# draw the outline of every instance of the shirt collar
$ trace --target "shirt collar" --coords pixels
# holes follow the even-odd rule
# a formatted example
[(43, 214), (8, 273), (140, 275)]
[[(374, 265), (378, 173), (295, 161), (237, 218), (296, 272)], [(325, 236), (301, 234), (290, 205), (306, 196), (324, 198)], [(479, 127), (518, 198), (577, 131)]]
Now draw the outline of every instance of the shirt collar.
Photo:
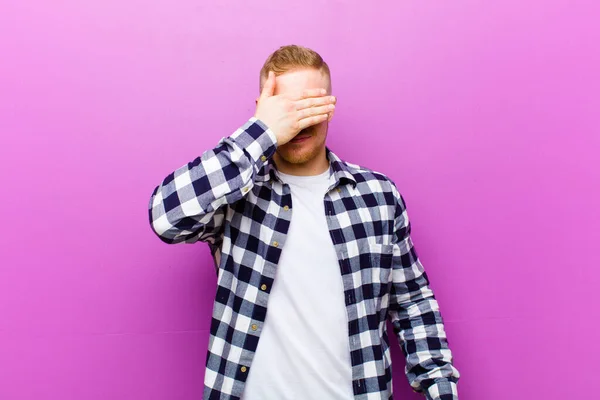
[[(338, 157), (327, 145), (326, 147), (326, 155), (330, 163), (330, 169), (335, 180), (335, 186), (345, 182), (351, 182), (354, 188), (357, 183), (356, 179), (345, 162)], [(257, 175), (256, 181), (263, 181), (275, 180), (280, 181), (275, 172), (277, 168), (271, 156), (261, 169)]]

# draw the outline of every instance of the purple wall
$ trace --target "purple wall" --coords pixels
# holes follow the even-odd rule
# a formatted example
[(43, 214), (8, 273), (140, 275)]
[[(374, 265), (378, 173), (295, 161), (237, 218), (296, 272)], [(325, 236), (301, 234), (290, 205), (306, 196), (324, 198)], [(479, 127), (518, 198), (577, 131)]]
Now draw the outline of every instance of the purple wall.
[[(327, 142), (342, 158), (384, 172), (396, 181), (407, 201), (414, 226), (414, 239), (441, 305), (457, 365), (463, 376), (460, 386), (461, 400), (592, 399), (600, 354), (598, 301), (600, 222), (599, 21), (597, 0), (307, 1), (286, 4), (270, 1), (157, 1), (125, 0), (80, 1), (3, 0), (0, 6), (0, 170), (2, 186), (0, 245), (0, 398), (8, 400), (200, 399), (210, 314), (216, 281), (206, 245), (168, 247), (152, 235), (146, 209), (152, 189), (165, 175), (226, 137), (253, 114), (260, 66), (268, 54), (281, 44), (303, 44), (319, 50), (331, 64), (338, 107)], [(416, 399), (405, 381), (399, 348), (395, 345), (395, 392), (398, 399)]]

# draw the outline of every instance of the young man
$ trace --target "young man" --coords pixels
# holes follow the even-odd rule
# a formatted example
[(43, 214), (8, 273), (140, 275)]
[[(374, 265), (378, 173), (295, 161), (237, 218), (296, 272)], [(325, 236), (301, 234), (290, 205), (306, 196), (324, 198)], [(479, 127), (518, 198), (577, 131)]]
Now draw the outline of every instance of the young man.
[(389, 317), (407, 360), (406, 374), (414, 390), (425, 394), (428, 399), (457, 400), (458, 371), (454, 368), (440, 312), (424, 270), (413, 247), (405, 204), (394, 183), (386, 175), (341, 160), (325, 144), (329, 121), (333, 116), (336, 100), (331, 94), (330, 70), (321, 57), (312, 50), (297, 46), (284, 46), (270, 56), (261, 70), (261, 91), (254, 116), (232, 135), (221, 139), (217, 146), (166, 177), (153, 193), (150, 203), (150, 222), (155, 233), (166, 243), (206, 242), (211, 248), (218, 276), (206, 365), (204, 399), (282, 400), (293, 399), (337, 400), (392, 399), (391, 362), (386, 321)]

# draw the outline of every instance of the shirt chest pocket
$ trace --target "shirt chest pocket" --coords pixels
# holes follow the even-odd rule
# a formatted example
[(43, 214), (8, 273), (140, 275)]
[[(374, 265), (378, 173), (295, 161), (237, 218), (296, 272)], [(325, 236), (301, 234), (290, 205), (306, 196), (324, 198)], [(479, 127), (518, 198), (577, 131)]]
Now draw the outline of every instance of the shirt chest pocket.
[(368, 252), (368, 257), (363, 257), (369, 260), (369, 265), (365, 266), (367, 268), (362, 268), (363, 288), (363, 294), (365, 298), (378, 298), (388, 293), (392, 269), (392, 264), (394, 248), (394, 244), (366, 243), (364, 251)]

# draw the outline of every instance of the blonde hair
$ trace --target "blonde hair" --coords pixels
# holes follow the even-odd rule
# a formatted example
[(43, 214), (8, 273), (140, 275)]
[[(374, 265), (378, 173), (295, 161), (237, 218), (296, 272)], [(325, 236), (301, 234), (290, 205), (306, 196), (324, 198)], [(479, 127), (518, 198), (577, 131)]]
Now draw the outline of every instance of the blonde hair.
[(273, 71), (276, 76), (297, 69), (313, 68), (320, 71), (329, 78), (329, 91), (331, 91), (331, 76), (329, 66), (317, 52), (311, 49), (302, 46), (294, 45), (287, 45), (279, 48), (268, 57), (260, 71), (260, 89), (262, 90), (263, 85), (268, 76), (269, 71)]

